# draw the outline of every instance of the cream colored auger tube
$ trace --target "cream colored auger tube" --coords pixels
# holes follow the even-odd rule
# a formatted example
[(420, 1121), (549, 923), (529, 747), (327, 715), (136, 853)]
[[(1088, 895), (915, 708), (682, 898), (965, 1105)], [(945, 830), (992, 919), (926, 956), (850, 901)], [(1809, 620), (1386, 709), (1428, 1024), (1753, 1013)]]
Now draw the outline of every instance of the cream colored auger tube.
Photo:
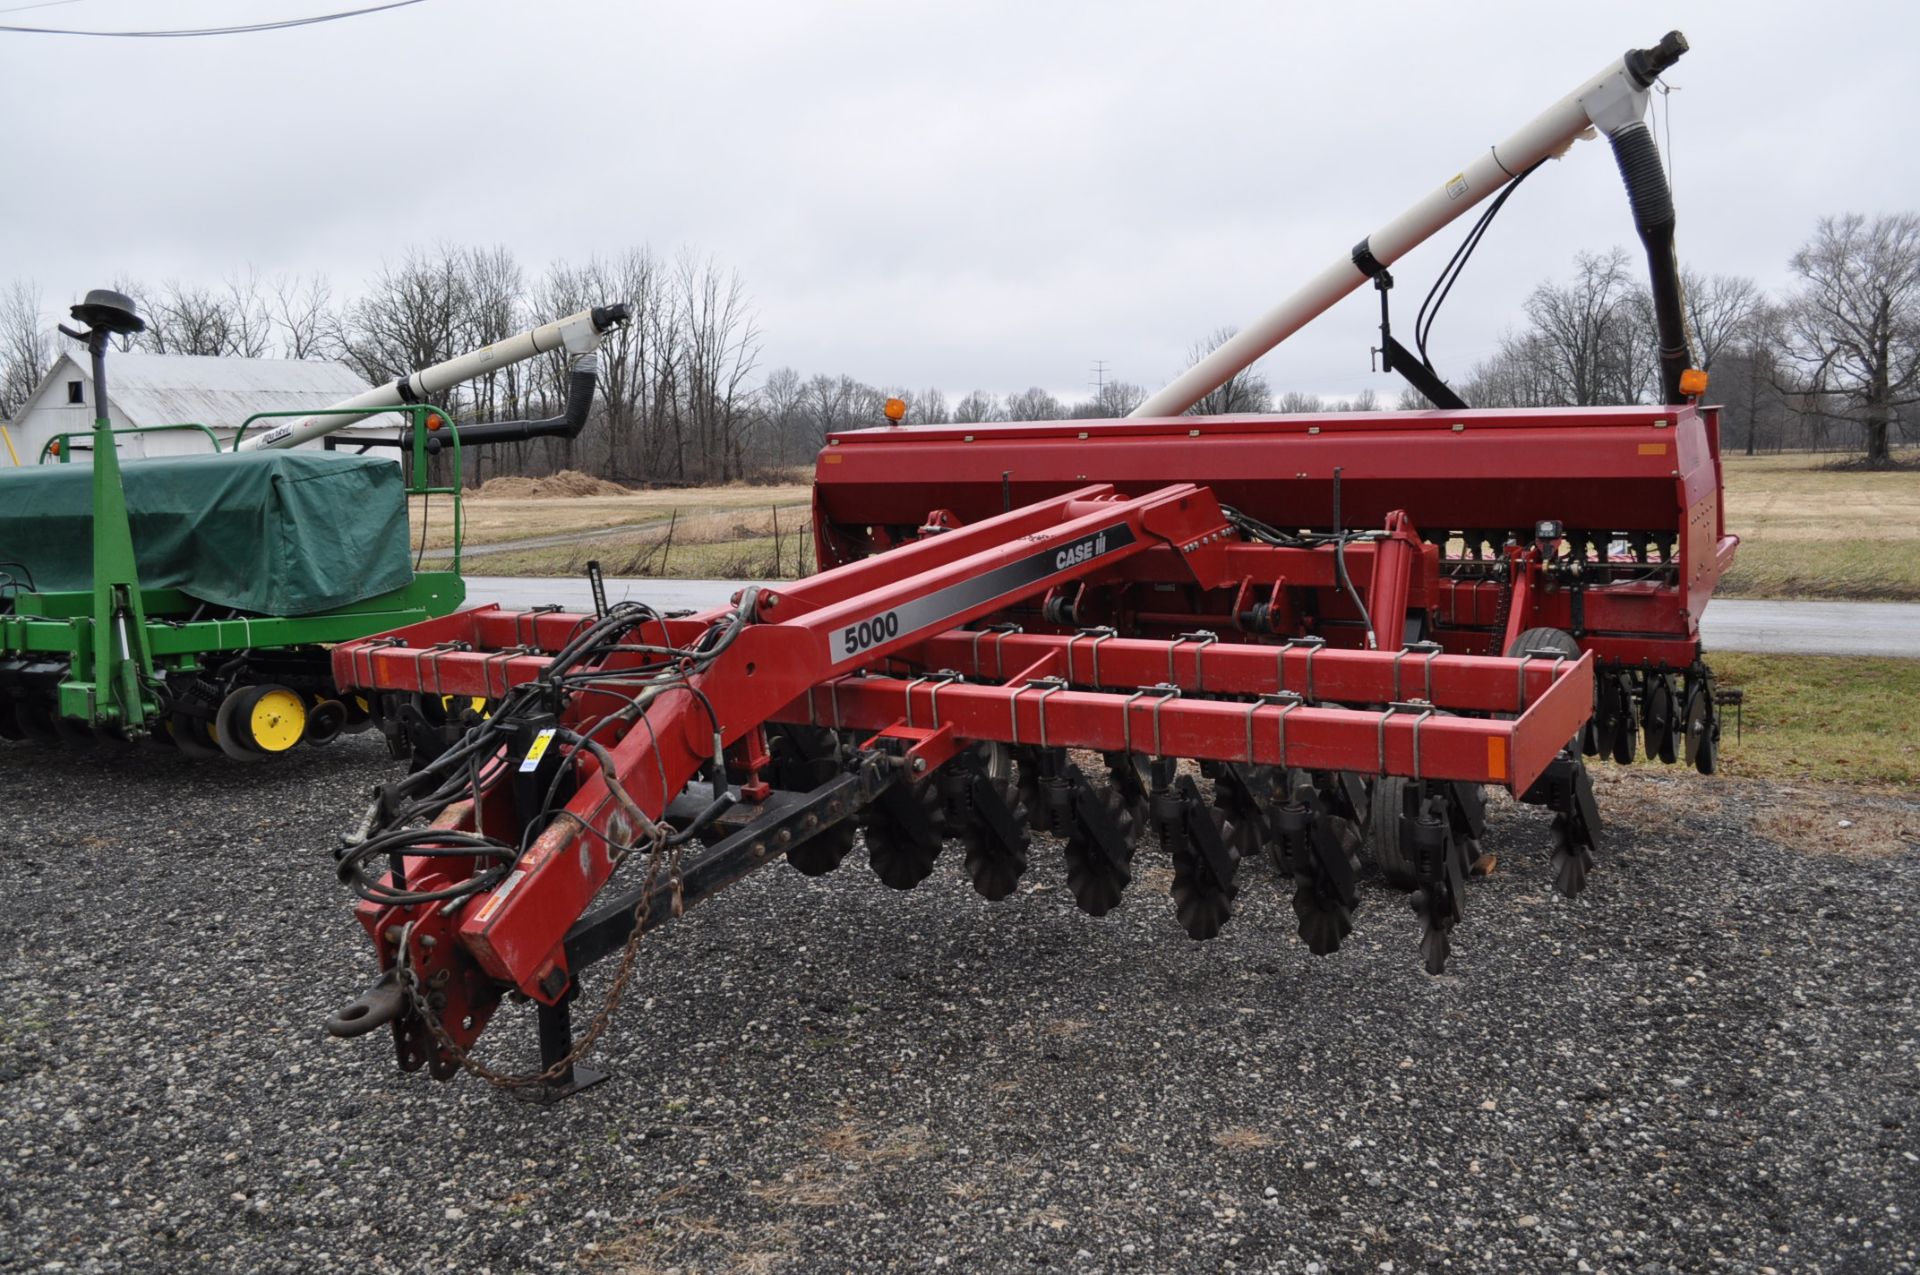
[[(1618, 59), (1368, 237), (1348, 255), (1338, 259), (1280, 303), (1139, 405), (1132, 418), (1179, 415), (1370, 279), (1379, 268), (1386, 267), (1542, 159), (1559, 156), (1594, 128), (1608, 134), (1643, 118), (1652, 81), (1689, 47), (1681, 33), (1673, 32), (1652, 49), (1632, 51)], [(1371, 253), (1372, 272), (1361, 267), (1364, 253)]]
[(244, 440), (239, 451), (290, 447), (330, 433), (402, 403), (423, 401), (432, 394), (456, 384), (561, 347), (576, 355), (597, 351), (606, 329), (619, 321), (614, 312), (624, 310), (617, 306), (585, 310), (416, 372), (399, 381), (377, 387), (332, 405), (330, 409), (353, 409), (352, 414), (326, 415), (282, 422), (274, 428)]

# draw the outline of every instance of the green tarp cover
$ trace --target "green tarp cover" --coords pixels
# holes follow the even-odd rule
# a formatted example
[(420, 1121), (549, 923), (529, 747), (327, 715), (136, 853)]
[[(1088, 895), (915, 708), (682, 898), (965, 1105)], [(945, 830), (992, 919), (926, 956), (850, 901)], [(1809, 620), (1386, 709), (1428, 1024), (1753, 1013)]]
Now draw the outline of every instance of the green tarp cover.
[[(126, 460), (120, 466), (142, 587), (174, 588), (208, 603), (260, 614), (294, 616), (321, 612), (403, 587), (412, 580), (405, 490), (400, 466), (390, 459), (315, 451), (283, 450)], [(22, 562), (39, 592), (91, 589), (91, 466), (77, 463), (0, 469), (0, 562)]]

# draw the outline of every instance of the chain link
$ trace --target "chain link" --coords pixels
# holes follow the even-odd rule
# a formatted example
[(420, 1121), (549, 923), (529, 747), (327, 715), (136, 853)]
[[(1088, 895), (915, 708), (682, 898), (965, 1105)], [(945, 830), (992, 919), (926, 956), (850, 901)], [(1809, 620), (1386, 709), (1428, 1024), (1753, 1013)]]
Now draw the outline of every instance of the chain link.
[(680, 845), (669, 845), (665, 829), (656, 826), (649, 858), (649, 869), (632, 915), (633, 924), (615, 974), (600, 1008), (566, 1055), (537, 1073), (519, 1074), (499, 1072), (480, 1061), (454, 1040), (429, 1004), (412, 957), (411, 936), (417, 921), (409, 921), (402, 931), (397, 968), (414, 1013), (421, 1019), (437, 1046), (465, 1070), (496, 1087), (510, 1090), (547, 1086), (559, 1080), (588, 1055), (611, 1021), (632, 975), (646, 917), (663, 865), (670, 885), (673, 917), (677, 920), (684, 912)]

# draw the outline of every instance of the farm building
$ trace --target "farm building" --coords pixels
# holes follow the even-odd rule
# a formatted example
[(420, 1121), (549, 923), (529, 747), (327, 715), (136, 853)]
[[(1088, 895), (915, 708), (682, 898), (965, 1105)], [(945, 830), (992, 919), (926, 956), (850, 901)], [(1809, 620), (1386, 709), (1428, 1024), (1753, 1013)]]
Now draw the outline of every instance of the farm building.
[[(188, 423), (206, 426), (227, 447), (247, 417), (260, 412), (323, 408), (369, 389), (368, 384), (342, 362), (125, 353), (110, 355), (108, 416), (115, 429)], [(21, 464), (33, 465), (49, 440), (63, 433), (84, 434), (92, 428), (96, 402), (89, 359), (71, 352), (63, 353), (8, 427)], [(212, 446), (199, 430), (129, 435), (121, 440), (121, 455), (127, 459), (208, 451)], [(394, 417), (372, 419), (342, 432), (347, 436), (393, 436)], [(91, 440), (76, 438), (77, 449), (84, 449)], [(255, 429), (271, 428), (272, 421), (256, 424)]]

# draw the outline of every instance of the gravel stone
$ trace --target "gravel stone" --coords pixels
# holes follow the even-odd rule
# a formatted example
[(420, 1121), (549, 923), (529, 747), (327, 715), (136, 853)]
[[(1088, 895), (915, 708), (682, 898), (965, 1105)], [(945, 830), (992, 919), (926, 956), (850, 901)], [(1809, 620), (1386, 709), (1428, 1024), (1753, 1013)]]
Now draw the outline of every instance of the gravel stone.
[[(1747, 829), (1741, 782), (1629, 778), (1603, 786), (1609, 838), (1590, 890), (1573, 903), (1551, 893), (1543, 812), (1497, 804), (1488, 844), (1502, 866), (1472, 889), (1447, 976), (1420, 971), (1416, 920), (1398, 894), (1369, 885), (1349, 946), (1316, 960), (1295, 939), (1289, 898), (1262, 864), (1244, 869), (1239, 913), (1214, 943), (1188, 941), (1164, 895), (1172, 874), (1152, 847), (1123, 906), (1099, 921), (1073, 909), (1057, 850), (1039, 845), (1023, 888), (999, 905), (975, 897), (951, 848), (920, 890), (888, 891), (854, 854), (840, 873), (813, 881), (776, 864), (645, 941), (634, 988), (593, 1060), (614, 1078), (554, 1108), (529, 1107), (466, 1076), (446, 1085), (396, 1071), (385, 1036), (335, 1042), (320, 1021), (371, 982), (375, 967), (326, 852), (394, 764), (367, 735), (273, 765), (195, 765), (156, 753), (0, 749), (0, 1271), (470, 1272), (561, 1271), (1593, 1271), (1910, 1272), (1920, 1268), (1920, 852), (1859, 861), (1768, 843)], [(533, 1063), (532, 1014), (508, 1006), (481, 1047), (498, 1066)], [(587, 975), (584, 1013), (604, 988), (605, 966)]]

